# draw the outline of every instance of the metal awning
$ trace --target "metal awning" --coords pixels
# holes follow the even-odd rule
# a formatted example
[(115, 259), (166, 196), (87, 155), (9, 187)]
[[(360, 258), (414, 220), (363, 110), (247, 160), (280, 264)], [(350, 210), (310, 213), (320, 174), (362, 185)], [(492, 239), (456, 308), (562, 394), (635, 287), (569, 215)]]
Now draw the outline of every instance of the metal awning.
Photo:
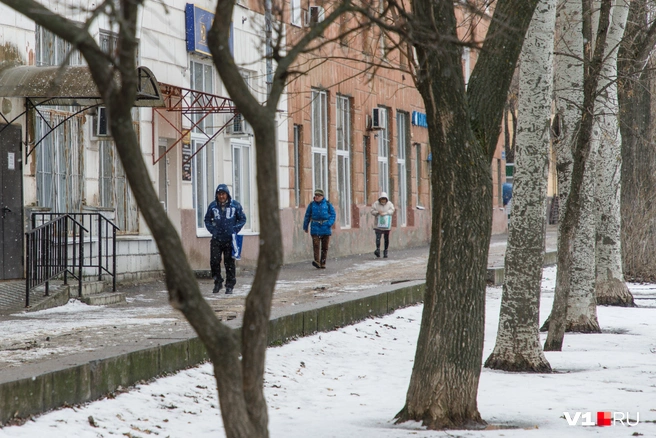
[[(189, 133), (195, 130), (204, 135), (206, 141), (190, 156), (184, 160), (182, 164), (187, 164), (197, 154), (229, 125), (239, 113), (233, 101), (228, 98), (200, 91), (162, 83), (160, 87), (162, 96), (165, 103), (164, 108), (154, 108), (155, 112), (162, 114), (166, 112), (177, 112), (186, 118), (190, 126), (186, 128), (179, 128), (165, 117), (161, 118), (176, 131), (179, 137), (160, 156), (156, 156), (154, 141), (152, 147), (153, 165), (158, 162), (177, 145), (183, 142)], [(202, 122), (211, 114), (222, 114), (220, 113), (232, 115), (212, 133), (206, 133), (202, 128)]]
[[(102, 97), (87, 66), (52, 66), (46, 67), (26, 66), (2, 63), (0, 67), (0, 97), (25, 98), (25, 110), (13, 119), (9, 121), (0, 111), (0, 116), (6, 125), (0, 129), (0, 133), (8, 126), (24, 115), (28, 119), (33, 108), (35, 115), (44, 120), (49, 129), (27, 152), (27, 157), (50, 134), (69, 119), (92, 108), (103, 105)], [(146, 67), (137, 67), (138, 78), (137, 93), (135, 107), (161, 107), (165, 106), (158, 82), (152, 72)], [(51, 126), (39, 110), (40, 106), (70, 106), (79, 108), (74, 112), (54, 126)], [(29, 144), (27, 129), (25, 145)], [(29, 120), (25, 123), (29, 126)]]
[[(89, 107), (102, 105), (102, 98), (87, 66), (62, 66), (46, 67), (24, 66), (0, 66), (0, 97), (26, 98), (30, 100), (33, 106), (44, 105), (85, 106)], [(137, 67), (139, 79), (135, 107), (163, 107), (164, 103), (157, 80), (152, 72), (147, 67)]]

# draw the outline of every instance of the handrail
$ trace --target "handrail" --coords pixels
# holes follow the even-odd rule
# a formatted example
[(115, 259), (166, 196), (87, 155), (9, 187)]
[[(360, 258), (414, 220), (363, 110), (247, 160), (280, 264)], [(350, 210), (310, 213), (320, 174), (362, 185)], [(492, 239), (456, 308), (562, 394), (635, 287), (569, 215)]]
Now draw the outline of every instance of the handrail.
[[(84, 251), (84, 232), (88, 230), (79, 222), (68, 215), (64, 214), (25, 233), (26, 239), (26, 307), (30, 306), (30, 290), (45, 284), (45, 295), (49, 296), (49, 282), (63, 274), (65, 284), (67, 284), (69, 274), (78, 281), (78, 296), (82, 295), (82, 282)], [(69, 237), (72, 237), (72, 245), (70, 245)]]
[[(68, 217), (71, 221), (72, 230), (67, 228), (63, 236), (64, 242), (67, 242), (67, 253), (71, 251), (71, 256), (79, 257), (75, 262), (80, 264), (79, 273), (80, 279), (84, 269), (97, 269), (98, 281), (102, 281), (103, 272), (112, 277), (112, 290), (116, 292), (116, 235), (119, 227), (100, 213), (69, 213), (33, 212), (31, 216), (32, 233), (64, 217)], [(60, 270), (53, 278), (63, 274), (65, 284), (69, 273), (76, 278), (75, 274), (68, 269)], [(37, 287), (45, 282), (34, 284), (30, 288)], [(46, 296), (48, 293), (48, 284), (46, 281)], [(78, 234), (75, 227), (79, 227), (80, 233)], [(89, 251), (84, 251), (84, 244)], [(81, 295), (81, 281), (79, 294)]]

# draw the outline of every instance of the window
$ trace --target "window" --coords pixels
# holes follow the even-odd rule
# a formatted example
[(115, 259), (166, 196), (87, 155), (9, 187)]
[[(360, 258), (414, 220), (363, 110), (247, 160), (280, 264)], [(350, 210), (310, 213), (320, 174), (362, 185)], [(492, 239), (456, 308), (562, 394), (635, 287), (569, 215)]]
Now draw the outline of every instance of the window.
[(35, 33), (35, 57), (37, 66), (55, 66), (64, 64), (73, 66), (76, 65), (83, 65), (84, 62), (82, 57), (78, 51), (72, 51), (72, 45), (41, 26), (37, 25)]
[(326, 91), (312, 90), (312, 110), (311, 114), (312, 134), (312, 164), (313, 184), (312, 191), (318, 188), (323, 189), (327, 199), (329, 195), (328, 190), (328, 153), (327, 155), (328, 133), (327, 95)]
[(471, 69), (471, 61), (470, 63), (471, 55), (471, 51), (469, 47), (464, 47), (462, 55), (463, 73), (465, 87), (467, 87), (469, 81)]
[(213, 201), (215, 196), (216, 185), (214, 181), (215, 167), (214, 146), (212, 142), (205, 144), (208, 139), (192, 134), (191, 144), (192, 146), (192, 154), (196, 154), (192, 159), (192, 183), (194, 206), (196, 213), (196, 225), (198, 230), (205, 230), (204, 217), (209, 203)]
[(114, 222), (119, 227), (120, 232), (129, 233), (134, 233), (138, 232), (138, 210), (124, 170), (116, 151), (114, 142), (110, 140), (103, 140), (99, 142), (99, 200), (101, 206), (115, 209), (115, 215)]
[(416, 149), (415, 167), (416, 167), (415, 171), (416, 175), (416, 180), (417, 206), (421, 206), (421, 200), (420, 196), (421, 190), (421, 169), (422, 165), (421, 150), (421, 143), (415, 143)]
[(291, 7), (290, 16), (291, 14), (290, 20), (291, 24), (295, 26), (302, 27), (302, 19), (301, 0), (291, 0), (291, 4), (290, 9)]
[(351, 199), (350, 164), (351, 142), (351, 123), (350, 98), (343, 96), (337, 96), (336, 120), (337, 158), (337, 182), (339, 198), (339, 218), (341, 227), (346, 228), (351, 226), (351, 215), (350, 211)]
[[(51, 208), (52, 212), (71, 212), (80, 211), (83, 197), (83, 116), (74, 116), (71, 107), (51, 107), (40, 109), (41, 116), (35, 120), (35, 141), (39, 143), (35, 150), (37, 198), (39, 206)], [(72, 45), (37, 24), (35, 32), (36, 45), (35, 50), (36, 66), (79, 65), (83, 62), (79, 52), (72, 50)], [(55, 130), (51, 128), (55, 126), (59, 126)]]
[(378, 169), (379, 191), (389, 192), (389, 135), (387, 109), (380, 106), (380, 129), (377, 134), (378, 140)]
[(302, 138), (302, 125), (294, 125), (294, 139), (293, 137), (294, 145), (294, 188), (295, 204), (298, 208), (301, 202), (300, 196), (301, 178), (301, 169), (300, 154)]
[[(212, 114), (202, 119), (204, 115), (200, 112), (192, 115), (193, 124), (199, 123), (192, 131), (191, 138), (192, 154), (195, 154), (192, 160), (192, 186), (193, 202), (196, 213), (196, 221), (197, 233), (205, 234), (204, 216), (208, 205), (214, 200), (216, 187), (215, 180), (215, 154), (213, 142), (209, 142), (214, 124)], [(197, 61), (190, 60), (190, 89), (213, 94), (213, 69), (211, 65)]]
[(503, 207), (503, 190), (502, 167), (502, 162), (501, 158), (496, 160), (497, 164), (497, 191), (498, 205), (499, 207)]
[[(206, 93), (213, 94), (214, 90), (213, 85), (213, 67), (209, 64), (199, 62), (191, 60), (190, 63), (190, 88), (193, 90), (201, 91)], [(200, 112), (192, 115), (193, 124), (200, 122), (197, 127), (194, 128), (194, 132), (199, 133), (204, 133), (211, 136), (211, 129), (214, 125), (213, 120), (213, 115), (209, 115), (202, 120), (204, 113)], [(205, 98), (199, 96), (198, 99), (201, 100)], [(206, 102), (199, 101), (199, 105)]]
[(253, 210), (252, 206), (251, 185), (251, 152), (250, 143), (233, 143), (232, 144), (233, 178), (233, 187), (232, 196), (236, 201), (240, 202), (247, 220), (243, 228), (245, 230), (252, 230), (253, 226), (252, 214)]
[[(103, 30), (99, 30), (99, 45), (102, 51), (110, 55), (115, 59), (118, 55), (118, 34), (109, 31)], [(135, 61), (136, 65), (139, 65), (139, 47), (138, 43), (135, 52)]]
[(408, 129), (408, 113), (404, 112), (397, 112), (397, 129), (398, 137), (397, 142), (398, 150), (397, 154), (399, 199), (397, 207), (399, 224), (403, 226), (407, 225), (407, 175), (406, 160), (407, 140), (409, 136)]
[(363, 168), (364, 172), (363, 185), (363, 194), (364, 192), (363, 201), (367, 205), (368, 191), (369, 186), (368, 181), (370, 169), (370, 165), (368, 156), (370, 148), (370, 136), (363, 136), (362, 148), (363, 152)]
[[(38, 118), (35, 125), (35, 139), (42, 142), (36, 147), (36, 158), (37, 168), (36, 172), (37, 194), (39, 206), (50, 208), (54, 212), (60, 213), (81, 211), (83, 186), (82, 158), (83, 154), (82, 128), (83, 124), (82, 116), (76, 116), (64, 121), (71, 113), (54, 109), (42, 109), (41, 114), (44, 119)], [(63, 122), (56, 130), (51, 130), (51, 126), (55, 126)]]

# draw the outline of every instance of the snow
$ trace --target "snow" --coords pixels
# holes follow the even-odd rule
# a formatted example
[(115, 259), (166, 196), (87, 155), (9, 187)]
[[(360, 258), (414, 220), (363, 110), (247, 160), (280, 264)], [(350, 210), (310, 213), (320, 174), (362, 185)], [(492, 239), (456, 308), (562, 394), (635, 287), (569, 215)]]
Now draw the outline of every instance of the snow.
[[(403, 309), (382, 318), (369, 320), (328, 333), (321, 333), (268, 350), (265, 383), (272, 437), (301, 438), (356, 437), (360, 438), (441, 437), (502, 437), (519, 438), (656, 436), (656, 336), (654, 312), (656, 305), (656, 286), (631, 284), (630, 288), (643, 308), (601, 307), (597, 310), (603, 334), (566, 334), (563, 351), (545, 353), (555, 372), (551, 374), (518, 374), (483, 369), (479, 389), (478, 404), (481, 415), (492, 426), (486, 431), (427, 431), (418, 423), (393, 424), (393, 417), (403, 406), (412, 368), (421, 315), (421, 305)], [(211, 365), (205, 365), (129, 389), (113, 398), (48, 413), (22, 425), (0, 428), (0, 437), (71, 437), (148, 436), (205, 438), (224, 436)], [(628, 412), (633, 424), (639, 416), (639, 425), (630, 427), (618, 423), (610, 427), (569, 426), (563, 413), (591, 412), (594, 422), (598, 411)], [(496, 336), (501, 288), (488, 288), (484, 360), (491, 353)], [(556, 268), (547, 268), (544, 273), (541, 319), (545, 319), (551, 308)]]

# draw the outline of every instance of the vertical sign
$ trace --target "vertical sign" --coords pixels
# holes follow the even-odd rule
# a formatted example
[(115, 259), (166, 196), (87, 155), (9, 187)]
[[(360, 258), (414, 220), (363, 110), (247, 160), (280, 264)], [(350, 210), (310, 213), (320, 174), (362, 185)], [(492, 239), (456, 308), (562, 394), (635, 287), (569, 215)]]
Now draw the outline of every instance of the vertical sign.
[(189, 131), (185, 136), (182, 142), (182, 181), (192, 181), (192, 165), (191, 161), (192, 151), (190, 136)]
[(15, 170), (15, 153), (11, 152), (9, 152), (8, 155), (8, 170)]

